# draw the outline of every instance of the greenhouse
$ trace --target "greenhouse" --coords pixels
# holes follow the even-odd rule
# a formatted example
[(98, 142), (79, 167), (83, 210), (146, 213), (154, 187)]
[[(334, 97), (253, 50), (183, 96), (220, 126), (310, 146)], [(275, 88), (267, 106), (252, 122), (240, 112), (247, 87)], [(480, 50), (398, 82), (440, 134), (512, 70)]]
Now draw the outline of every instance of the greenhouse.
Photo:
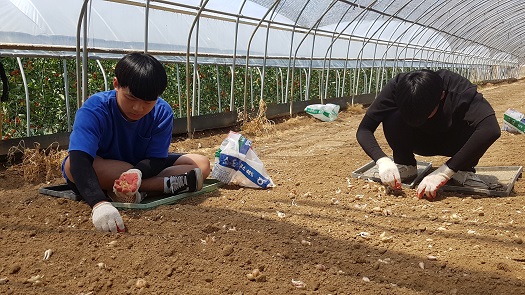
[[(11, 100), (4, 103), (3, 139), (70, 132), (75, 111), (91, 93), (110, 88), (114, 61), (130, 51), (148, 52), (166, 64), (170, 79), (169, 86), (164, 96), (174, 107), (174, 111), (181, 122), (175, 130), (179, 133), (230, 125), (237, 119), (236, 112), (240, 112), (244, 119), (257, 107), (261, 99), (268, 104), (268, 117), (288, 114), (303, 110), (306, 104), (336, 98), (344, 98), (351, 103), (371, 100), (361, 95), (375, 96), (386, 82), (400, 72), (420, 68), (447, 68), (466, 76), (473, 82), (520, 77), (523, 57), (520, 26), (520, 4), (509, 1), (495, 1), (489, 4), (477, 1), (247, 1), (69, 1), (56, 5), (52, 0), (30, 1), (4, 1), (0, 2), (3, 19), (0, 37), (0, 56), (9, 75)], [(211, 114), (219, 125), (199, 123), (199, 116)]]
[(525, 294), (525, 184), (523, 180), (525, 121), (525, 0), (60, 0), (0, 0), (0, 162), (0, 294), (94, 294), (341, 295), (482, 295)]

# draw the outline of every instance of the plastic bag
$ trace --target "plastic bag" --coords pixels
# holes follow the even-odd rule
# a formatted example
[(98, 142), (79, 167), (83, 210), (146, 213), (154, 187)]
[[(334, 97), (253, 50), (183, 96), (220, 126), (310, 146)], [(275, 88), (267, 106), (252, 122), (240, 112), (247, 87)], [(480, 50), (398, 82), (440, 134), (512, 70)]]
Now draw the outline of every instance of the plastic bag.
[(251, 147), (252, 142), (240, 134), (232, 131), (230, 131), (227, 137), (223, 142), (215, 154), (215, 161), (211, 176), (221, 182), (228, 184), (234, 184), (246, 187), (257, 188), (263, 188), (274, 187), (275, 185), (265, 169), (263, 164)]
[(311, 115), (316, 118), (326, 122), (330, 122), (336, 120), (338, 116), (338, 114), (340, 107), (339, 105), (333, 104), (327, 103), (329, 104), (315, 104), (309, 105), (305, 108), (305, 112)]
[(504, 119), (502, 129), (503, 131), (507, 131), (511, 133), (520, 134), (524, 134), (525, 132), (525, 115), (516, 110), (512, 109), (509, 108), (504, 114)]

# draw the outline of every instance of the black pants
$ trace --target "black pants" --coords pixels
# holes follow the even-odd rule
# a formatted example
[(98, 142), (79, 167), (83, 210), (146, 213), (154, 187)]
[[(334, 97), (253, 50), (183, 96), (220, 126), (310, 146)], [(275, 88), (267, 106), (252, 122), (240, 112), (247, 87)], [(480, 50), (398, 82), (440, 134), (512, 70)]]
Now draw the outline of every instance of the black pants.
[[(184, 154), (178, 153), (169, 153), (166, 161), (164, 169), (169, 167), (173, 165), (177, 159), (183, 155)], [(65, 173), (63, 171), (63, 174), (66, 180), (66, 182), (71, 189), (75, 194), (80, 195), (80, 193), (76, 185), (68, 179), (65, 177)]]
[[(414, 154), (425, 156), (446, 156), (451, 157), (457, 153), (471, 136), (475, 130), (475, 126), (471, 126), (467, 123), (457, 126), (445, 132), (437, 132), (429, 133), (416, 128), (411, 127), (404, 122), (399, 111), (397, 111), (383, 121), (383, 128), (385, 136), (389, 145), (393, 151), (394, 162), (398, 164), (407, 165), (416, 165), (416, 160)], [(459, 170), (468, 171), (474, 171), (474, 168), (478, 163), (485, 151), (481, 153), (473, 155), (469, 155), (470, 160), (465, 162), (464, 166), (459, 168)]]

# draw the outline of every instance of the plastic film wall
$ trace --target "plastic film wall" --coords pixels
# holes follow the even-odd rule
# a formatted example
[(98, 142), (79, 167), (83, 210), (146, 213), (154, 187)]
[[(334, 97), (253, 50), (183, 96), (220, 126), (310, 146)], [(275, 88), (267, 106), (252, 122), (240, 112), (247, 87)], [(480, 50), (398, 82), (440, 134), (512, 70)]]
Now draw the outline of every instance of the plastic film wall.
[[(448, 68), (464, 75), (473, 81), (515, 78), (521, 77), (525, 53), (524, 38), (525, 1), (456, 1), (440, 0), (386, 1), (370, 0), (182, 0), (73, 0), (57, 2), (52, 0), (0, 0), (0, 58), (18, 58), (22, 67), (24, 59), (35, 57), (62, 59), (65, 65), (76, 63), (76, 80), (80, 86), (74, 98), (66, 92), (63, 96), (78, 108), (89, 95), (88, 67), (89, 61), (97, 61), (102, 75), (107, 79), (104, 88), (110, 87), (111, 73), (101, 65), (101, 61), (116, 60), (129, 51), (143, 51), (154, 55), (161, 61), (177, 68), (177, 78), (170, 82), (177, 86), (173, 99), (179, 107), (175, 112), (181, 117), (193, 117), (205, 114), (201, 107), (206, 86), (205, 70), (214, 74), (217, 112), (253, 109), (260, 98), (271, 104), (291, 104), (295, 101), (303, 101), (377, 93), (386, 82), (398, 72), (419, 68)], [(236, 86), (234, 77), (243, 79), (244, 84)], [(68, 126), (74, 113), (74, 108), (68, 112)], [(26, 94), (26, 99), (29, 103), (33, 98)], [(32, 133), (28, 126), (27, 135)]]

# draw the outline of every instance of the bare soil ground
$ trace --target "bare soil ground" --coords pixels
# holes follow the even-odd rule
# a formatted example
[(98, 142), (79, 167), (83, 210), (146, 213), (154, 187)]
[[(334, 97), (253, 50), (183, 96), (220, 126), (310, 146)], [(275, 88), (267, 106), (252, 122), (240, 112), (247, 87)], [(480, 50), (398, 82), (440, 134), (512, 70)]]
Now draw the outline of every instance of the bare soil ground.
[[(129, 232), (120, 234), (99, 233), (95, 230), (90, 220), (91, 210), (87, 204), (38, 194), (38, 188), (47, 184), (25, 182), (21, 175), (9, 170), (4, 171), (0, 180), (0, 294), (336, 294), (525, 294), (525, 181), (519, 178), (510, 197), (488, 197), (445, 192), (434, 201), (416, 199), (414, 190), (406, 189), (399, 195), (387, 195), (381, 185), (350, 177), (352, 172), (370, 161), (356, 141), (355, 132), (363, 113), (347, 110), (334, 122), (322, 122), (308, 116), (298, 116), (275, 125), (269, 134), (247, 135), (277, 186), (271, 189), (261, 190), (225, 186), (214, 192), (150, 210), (129, 210), (121, 212)], [(524, 135), (513, 135), (505, 132), (481, 160), (481, 166), (524, 166)], [(513, 83), (484, 86), (481, 90), (496, 110), (500, 124), (507, 107), (525, 112), (525, 80)], [(224, 130), (197, 134), (195, 139), (174, 141), (171, 150), (205, 154), (213, 161), (214, 153), (228, 132)], [(421, 158), (437, 166), (447, 160), (441, 157)], [(49, 248), (53, 252), (47, 260), (42, 258)], [(381, 130), (377, 134), (381, 143), (386, 146)], [(49, 184), (61, 184), (63, 180), (57, 177)]]

